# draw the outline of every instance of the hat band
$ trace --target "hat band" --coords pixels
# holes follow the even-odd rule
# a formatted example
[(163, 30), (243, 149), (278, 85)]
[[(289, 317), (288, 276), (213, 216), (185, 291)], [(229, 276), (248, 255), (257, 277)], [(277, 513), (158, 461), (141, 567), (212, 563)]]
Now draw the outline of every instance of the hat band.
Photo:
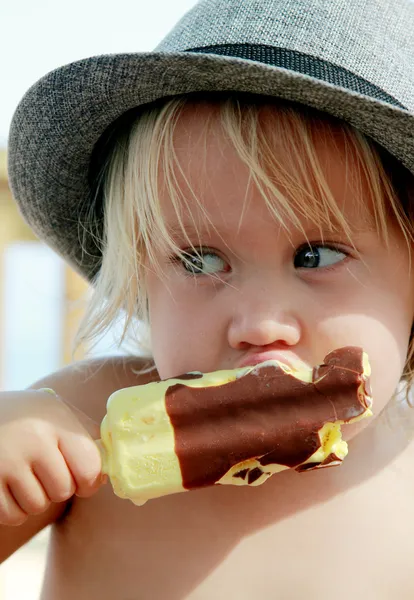
[(296, 51), (284, 48), (257, 44), (245, 44), (232, 44), (214, 45), (187, 49), (186, 52), (205, 53), (245, 59), (250, 60), (300, 73), (337, 86), (348, 89), (361, 94), (393, 105), (406, 110), (406, 107), (393, 97), (374, 84), (344, 68), (318, 58)]

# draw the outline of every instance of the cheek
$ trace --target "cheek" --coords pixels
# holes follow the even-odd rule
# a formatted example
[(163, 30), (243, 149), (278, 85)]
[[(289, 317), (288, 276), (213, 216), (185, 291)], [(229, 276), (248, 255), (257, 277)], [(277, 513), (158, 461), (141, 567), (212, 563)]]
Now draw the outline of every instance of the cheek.
[[(357, 273), (354, 286), (351, 280), (347, 291), (330, 306), (325, 305), (327, 316), (322, 316), (318, 325), (319, 335), (325, 346), (356, 345), (361, 346), (368, 354), (372, 371), (371, 379), (374, 405), (373, 410), (375, 416), (382, 411), (393, 396), (400, 381), (405, 365), (413, 321), (414, 307), (414, 291), (407, 262), (404, 257), (398, 256), (394, 253), (391, 257), (385, 256), (372, 265), (372, 272)], [(362, 427), (369, 424), (373, 419), (368, 419), (357, 426)]]
[(214, 370), (216, 363), (215, 357), (220, 344), (219, 326), (216, 322), (212, 324), (211, 311), (203, 310), (202, 303), (197, 301), (193, 298), (189, 299), (188, 292), (181, 294), (179, 290), (169, 291), (165, 282), (154, 281), (147, 286), (149, 301), (149, 310), (152, 354), (158, 371), (162, 379), (173, 377), (194, 370), (208, 371)]
[[(373, 410), (374, 416), (378, 415), (385, 407), (391, 399), (398, 385), (404, 368), (410, 336), (410, 325), (402, 319), (396, 319), (391, 327), (390, 320), (383, 320), (366, 315), (353, 315), (338, 317), (325, 321), (320, 329), (320, 337), (328, 347), (330, 341), (332, 346), (353, 345), (361, 346), (368, 354), (371, 367), (371, 384), (373, 400)], [(343, 439), (348, 440), (372, 422), (372, 418), (343, 428)]]
[(165, 379), (181, 373), (180, 366), (182, 359), (183, 350), (186, 346), (187, 337), (186, 326), (178, 317), (179, 313), (174, 307), (159, 295), (149, 294), (149, 311), (151, 344), (152, 352), (154, 361), (161, 379)]

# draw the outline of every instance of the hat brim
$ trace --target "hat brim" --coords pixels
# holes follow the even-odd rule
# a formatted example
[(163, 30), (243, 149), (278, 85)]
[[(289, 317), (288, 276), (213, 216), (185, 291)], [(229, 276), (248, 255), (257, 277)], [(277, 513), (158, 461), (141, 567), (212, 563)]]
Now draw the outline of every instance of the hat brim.
[(259, 94), (301, 103), (345, 120), (386, 148), (414, 174), (414, 114), (409, 111), (299, 73), (239, 58), (180, 52), (176, 53), (149, 53), (105, 55), (79, 61), (51, 72), (29, 89), (16, 110), (10, 130), (8, 152), (10, 186), (23, 216), (37, 235), (47, 243), (86, 279), (92, 280), (99, 270), (101, 262), (100, 251), (92, 236), (83, 236), (77, 216), (89, 199), (88, 172), (93, 148), (107, 127), (125, 112), (133, 108), (165, 97), (205, 91), (233, 91)]

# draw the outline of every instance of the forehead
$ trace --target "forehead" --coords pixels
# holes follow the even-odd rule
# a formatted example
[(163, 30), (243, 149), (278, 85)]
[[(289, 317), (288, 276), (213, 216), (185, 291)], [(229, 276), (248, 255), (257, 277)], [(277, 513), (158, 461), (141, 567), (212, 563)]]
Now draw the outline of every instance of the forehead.
[[(253, 208), (256, 218), (269, 219), (269, 210), (264, 201), (257, 178), (261, 171), (274, 186), (274, 193), (283, 195), (288, 201), (298, 202), (297, 193), (303, 193), (301, 204), (305, 210), (301, 220), (306, 222), (306, 211), (309, 204), (309, 219), (312, 220), (312, 202), (327, 193), (333, 196), (338, 207), (347, 220), (365, 227), (370, 225), (373, 219), (369, 188), (355, 149), (349, 142), (340, 123), (327, 117), (314, 119), (300, 115), (287, 117), (281, 108), (272, 104), (259, 106), (255, 122), (245, 107), (245, 113), (229, 119), (218, 103), (199, 102), (187, 104), (179, 116), (172, 138), (174, 153), (173, 170), (181, 201), (179, 211), (199, 224), (207, 220), (229, 222), (245, 210), (244, 217)], [(162, 208), (167, 221), (176, 221), (177, 213), (164, 184), (162, 185)], [(298, 127), (300, 121), (305, 127)]]

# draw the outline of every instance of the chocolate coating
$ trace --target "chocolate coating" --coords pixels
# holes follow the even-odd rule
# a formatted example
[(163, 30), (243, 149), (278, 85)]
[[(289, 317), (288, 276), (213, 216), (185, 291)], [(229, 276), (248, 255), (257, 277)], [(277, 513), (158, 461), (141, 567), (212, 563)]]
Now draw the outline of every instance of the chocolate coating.
[[(241, 469), (235, 476), (252, 483), (266, 473), (266, 465), (281, 465), (303, 471), (314, 468), (319, 465), (303, 465), (320, 447), (319, 432), (325, 423), (341, 421), (347, 422), (365, 412), (368, 406), (365, 396), (359, 392), (361, 383), (366, 384), (366, 378), (363, 373), (363, 350), (354, 346), (335, 350), (326, 357), (324, 363), (313, 369), (313, 383), (307, 383), (288, 374), (276, 366), (257, 366), (252, 372), (224, 385), (195, 388), (180, 384), (171, 385), (166, 394), (167, 411), (174, 429), (176, 454), (179, 460), (184, 489), (192, 489), (215, 484), (236, 464), (257, 457), (262, 468)], [(332, 454), (323, 461), (324, 465), (338, 464), (339, 458)]]

